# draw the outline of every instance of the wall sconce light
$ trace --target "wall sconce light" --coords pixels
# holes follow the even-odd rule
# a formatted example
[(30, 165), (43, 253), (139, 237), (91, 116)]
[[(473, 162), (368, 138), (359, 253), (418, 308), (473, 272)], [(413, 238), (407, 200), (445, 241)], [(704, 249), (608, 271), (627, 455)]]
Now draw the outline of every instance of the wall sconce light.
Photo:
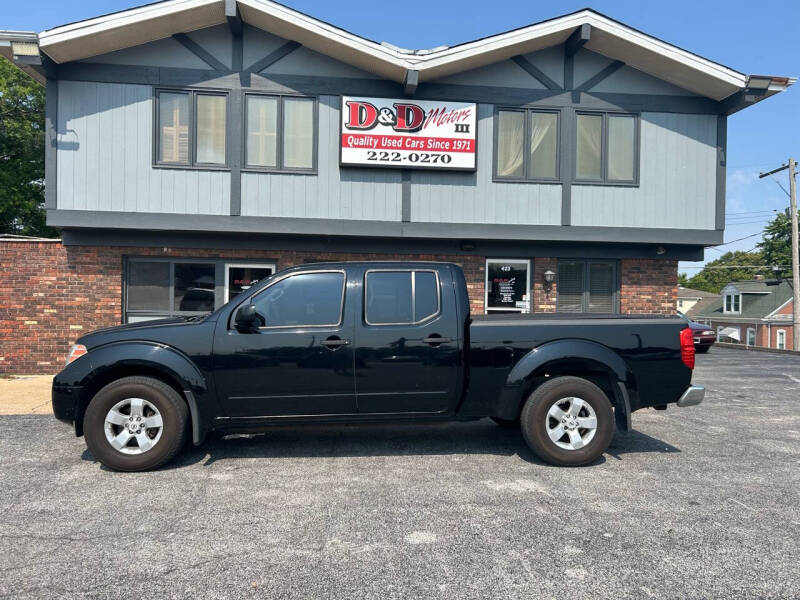
[(552, 286), (555, 281), (556, 273), (549, 269), (543, 273), (544, 285), (546, 291), (549, 292), (552, 288)]
[(656, 249), (656, 253), (659, 255), (662, 255), (666, 253), (666, 249), (662, 246), (658, 246)]

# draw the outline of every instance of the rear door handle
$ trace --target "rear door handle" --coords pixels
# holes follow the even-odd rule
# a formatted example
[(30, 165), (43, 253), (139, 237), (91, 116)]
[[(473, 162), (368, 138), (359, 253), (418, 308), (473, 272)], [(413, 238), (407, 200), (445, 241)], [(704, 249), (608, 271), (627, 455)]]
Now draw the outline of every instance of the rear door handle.
[(350, 340), (342, 339), (336, 336), (332, 336), (320, 342), (324, 346), (334, 349), (342, 346), (346, 346), (350, 344)]
[(424, 343), (436, 346), (444, 343), (448, 343), (452, 341), (451, 338), (443, 337), (437, 334), (434, 334), (430, 336), (423, 339)]

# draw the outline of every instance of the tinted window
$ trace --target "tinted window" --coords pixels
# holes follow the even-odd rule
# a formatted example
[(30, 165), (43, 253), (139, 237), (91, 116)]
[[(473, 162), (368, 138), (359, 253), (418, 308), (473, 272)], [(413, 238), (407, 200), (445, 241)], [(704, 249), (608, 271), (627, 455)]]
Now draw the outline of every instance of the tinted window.
[(437, 313), (439, 309), (439, 292), (435, 273), (431, 272), (414, 272), (415, 280), (414, 292), (415, 296), (414, 305), (414, 321), (420, 321)]
[(343, 273), (307, 273), (289, 277), (271, 286), (255, 297), (254, 303), (266, 326), (270, 327), (335, 325), (341, 322), (344, 278)]
[(409, 323), (413, 321), (413, 312), (411, 272), (372, 272), (367, 275), (366, 304), (366, 319), (371, 324)]
[(170, 290), (169, 286), (170, 270), (170, 264), (166, 262), (144, 262), (132, 261), (128, 263), (127, 282), (127, 310), (170, 310)]
[(174, 267), (175, 271), (174, 305), (176, 310), (190, 312), (209, 312), (214, 310), (215, 298), (215, 268), (214, 264), (190, 263), (176, 263)]

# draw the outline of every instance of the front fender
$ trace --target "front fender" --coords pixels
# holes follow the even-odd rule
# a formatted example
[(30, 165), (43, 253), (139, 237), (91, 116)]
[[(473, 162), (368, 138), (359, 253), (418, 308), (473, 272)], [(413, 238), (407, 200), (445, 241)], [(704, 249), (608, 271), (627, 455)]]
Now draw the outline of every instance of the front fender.
[[(201, 405), (205, 406), (211, 401), (208, 382), (203, 374), (189, 357), (173, 347), (150, 341), (119, 341), (92, 349), (89, 353), (70, 364), (55, 377), (53, 384), (54, 391), (68, 389), (93, 390), (113, 379), (118, 372), (121, 376), (138, 371), (157, 373), (178, 385), (187, 401), (191, 417), (194, 443), (200, 443), (205, 431), (204, 423), (208, 422), (203, 413), (208, 411), (199, 408), (196, 398), (201, 399)], [(76, 433), (82, 435), (82, 417), (90, 399), (89, 394), (83, 393), (75, 398), (74, 416)]]

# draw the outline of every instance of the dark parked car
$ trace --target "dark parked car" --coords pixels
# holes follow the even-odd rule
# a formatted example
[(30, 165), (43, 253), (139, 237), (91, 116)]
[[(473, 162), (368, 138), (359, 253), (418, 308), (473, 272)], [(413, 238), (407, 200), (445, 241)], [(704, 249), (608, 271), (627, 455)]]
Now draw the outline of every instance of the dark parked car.
[(695, 350), (700, 353), (704, 353), (708, 352), (710, 348), (717, 340), (717, 334), (711, 327), (694, 321), (684, 314), (679, 312), (679, 315), (686, 319), (692, 332)]
[(532, 450), (544, 460), (559, 465), (584, 465), (597, 459), (609, 445), (615, 427), (628, 431), (632, 412), (646, 407), (687, 406), (702, 402), (705, 389), (690, 384), (695, 357), (691, 331), (682, 318), (606, 315), (514, 315), (470, 316), (466, 282), (459, 266), (446, 263), (359, 263), (310, 264), (286, 270), (258, 283), (210, 315), (123, 325), (87, 334), (73, 347), (66, 368), (54, 378), (52, 399), (55, 417), (74, 426), (96, 458), (113, 469), (135, 471), (155, 468), (174, 457), (189, 436), (199, 445), (209, 432), (256, 432), (278, 423), (407, 420), (464, 420), (490, 417), (503, 426), (519, 427)]

